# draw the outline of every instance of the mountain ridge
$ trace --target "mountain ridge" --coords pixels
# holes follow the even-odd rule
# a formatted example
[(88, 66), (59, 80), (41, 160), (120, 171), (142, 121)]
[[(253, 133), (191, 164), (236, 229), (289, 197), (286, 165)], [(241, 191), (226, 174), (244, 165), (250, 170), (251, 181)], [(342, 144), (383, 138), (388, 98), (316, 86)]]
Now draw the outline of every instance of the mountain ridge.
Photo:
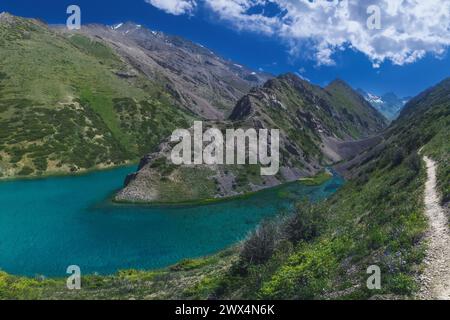
[[(374, 109), (357, 93), (343, 82), (324, 89), (300, 78), (294, 74), (288, 73), (269, 80), (263, 86), (254, 88), (246, 95), (238, 101), (227, 121), (219, 123), (208, 123), (207, 127), (215, 126), (223, 131), (227, 128), (235, 128), (280, 129), (280, 170), (277, 175), (265, 177), (259, 175), (258, 166), (228, 166), (224, 165), (208, 166), (203, 165), (175, 166), (170, 164), (171, 145), (167, 141), (159, 146), (159, 151), (149, 154), (142, 159), (139, 171), (126, 179), (126, 187), (115, 196), (117, 201), (158, 202), (187, 201), (227, 197), (256, 191), (316, 174), (328, 165), (354, 155), (376, 143), (377, 139), (366, 139), (381, 131), (386, 125), (386, 119)], [(192, 183), (192, 169), (196, 172), (195, 183)], [(202, 186), (202, 190), (196, 190), (196, 185)], [(204, 188), (206, 182), (208, 186)]]
[(92, 24), (85, 25), (78, 31), (68, 31), (63, 27), (54, 27), (61, 32), (71, 34), (81, 34), (107, 43), (113, 47), (118, 54), (151, 79), (164, 82), (167, 90), (179, 103), (198, 116), (210, 120), (217, 120), (224, 119), (237, 100), (245, 94), (254, 86), (260, 85), (272, 76), (266, 73), (257, 72), (238, 64), (224, 59), (208, 49), (182, 37), (169, 35), (159, 31), (153, 31), (143, 26), (130, 22), (112, 26)]

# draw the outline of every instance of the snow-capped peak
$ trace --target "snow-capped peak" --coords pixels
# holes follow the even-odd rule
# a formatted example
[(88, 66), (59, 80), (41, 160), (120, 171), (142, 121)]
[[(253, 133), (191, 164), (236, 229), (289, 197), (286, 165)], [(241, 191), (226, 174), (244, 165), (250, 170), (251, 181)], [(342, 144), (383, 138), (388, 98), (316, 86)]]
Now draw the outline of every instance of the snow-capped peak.
[(383, 103), (383, 102), (382, 98), (377, 96), (370, 93), (368, 93), (367, 96), (367, 100), (371, 101), (369, 102), (378, 103)]
[(359, 88), (359, 93), (376, 109), (382, 113), (387, 119), (391, 120), (395, 119), (400, 113), (404, 106), (408, 102), (408, 98), (400, 98), (394, 93), (387, 93), (381, 96), (376, 95), (365, 91)]
[(115, 30), (116, 30), (123, 26), (123, 23), (119, 23), (117, 24), (112, 26), (112, 29)]

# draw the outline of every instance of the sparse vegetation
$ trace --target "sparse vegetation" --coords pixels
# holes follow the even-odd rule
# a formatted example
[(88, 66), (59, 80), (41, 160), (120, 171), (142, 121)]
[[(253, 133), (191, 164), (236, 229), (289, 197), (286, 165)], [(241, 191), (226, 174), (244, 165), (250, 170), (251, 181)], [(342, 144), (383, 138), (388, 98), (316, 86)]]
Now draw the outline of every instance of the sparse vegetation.
[(324, 170), (315, 176), (314, 177), (306, 178), (301, 178), (300, 180), (302, 184), (310, 186), (319, 185), (323, 184), (324, 183), (332, 177), (332, 173), (331, 175), (329, 172)]

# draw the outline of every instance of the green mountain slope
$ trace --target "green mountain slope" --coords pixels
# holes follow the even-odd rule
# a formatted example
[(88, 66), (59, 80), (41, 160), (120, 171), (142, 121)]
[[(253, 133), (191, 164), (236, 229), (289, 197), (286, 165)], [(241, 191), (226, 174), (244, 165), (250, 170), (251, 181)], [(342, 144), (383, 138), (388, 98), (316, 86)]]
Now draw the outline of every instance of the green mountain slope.
[(97, 24), (83, 26), (79, 31), (68, 31), (66, 27), (53, 27), (59, 32), (66, 34), (81, 34), (94, 39), (98, 39), (114, 49), (116, 53), (151, 80), (162, 83), (176, 102), (202, 119), (224, 119), (241, 97), (249, 92), (251, 88), (262, 84), (273, 76), (246, 67), (220, 57), (207, 48), (183, 38), (148, 29), (143, 26), (128, 22), (129, 23), (121, 23), (111, 27)]
[[(427, 224), (423, 212), (423, 194), (425, 178), (425, 170), (418, 150), (438, 161), (440, 186), (443, 204), (448, 206), (449, 194), (449, 163), (450, 145), (448, 137), (450, 126), (450, 83), (448, 79), (409, 102), (399, 119), (387, 130), (381, 143), (338, 169), (346, 173), (351, 179), (335, 196), (323, 203), (313, 206), (300, 202), (296, 214), (280, 223), (264, 225), (243, 244), (238, 262), (223, 276), (217, 278), (213, 291), (221, 297), (311, 299), (363, 299), (382, 296), (393, 298), (413, 295), (418, 288), (416, 276), (420, 273), (425, 244), (422, 240)], [(369, 290), (366, 285), (367, 276), (366, 269), (372, 265), (380, 266), (382, 274), (381, 290)]]
[[(438, 186), (441, 191), (443, 204), (447, 204), (450, 200), (450, 95), (450, 78), (448, 78), (432, 88), (431, 88), (409, 102), (405, 107), (401, 114), (399, 120), (395, 123), (392, 135), (400, 135), (404, 140), (408, 139), (413, 143), (424, 145), (423, 152), (427, 154), (433, 159), (438, 162)], [(398, 128), (406, 128), (402, 131)]]
[[(80, 35), (60, 35), (38, 21), (19, 18), (3, 13), (0, 19), (0, 176), (7, 177), (37, 175), (49, 173), (75, 171), (119, 164), (136, 159), (142, 154), (153, 148), (176, 127), (186, 127), (188, 116), (177, 107), (159, 85), (148, 80), (120, 58), (107, 46)], [(124, 73), (132, 74), (132, 77), (122, 77)]]
[(150, 202), (154, 201), (169, 202), (200, 200), (234, 196), (297, 180), (303, 177), (316, 175), (328, 165), (352, 156), (372, 144), (376, 140), (358, 141), (380, 132), (386, 125), (386, 119), (344, 82), (337, 80), (324, 89), (307, 82), (292, 74), (286, 74), (270, 80), (262, 87), (257, 87), (239, 100), (227, 121), (205, 124), (204, 128), (214, 126), (224, 131), (228, 128), (236, 128), (276, 129), (280, 130), (280, 171), (274, 176), (261, 176), (259, 165), (171, 166), (170, 153), (172, 149), (170, 143), (163, 143), (157, 152), (147, 155), (142, 161), (138, 172), (127, 180), (127, 186), (117, 195), (117, 200), (124, 201)]

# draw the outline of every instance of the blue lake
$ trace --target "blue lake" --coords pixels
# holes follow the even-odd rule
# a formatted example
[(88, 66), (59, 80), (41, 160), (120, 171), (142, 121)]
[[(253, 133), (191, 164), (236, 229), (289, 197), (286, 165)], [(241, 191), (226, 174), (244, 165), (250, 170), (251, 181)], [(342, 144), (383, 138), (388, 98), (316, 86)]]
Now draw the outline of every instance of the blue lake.
[(280, 211), (289, 211), (296, 200), (306, 197), (314, 201), (325, 198), (335, 192), (344, 182), (337, 176), (320, 186), (310, 187), (295, 183), (278, 188), (263, 191), (245, 199), (238, 199), (207, 205), (170, 207), (166, 206), (151, 207), (147, 206), (116, 205), (108, 201), (113, 192), (121, 187), (125, 176), (136, 168), (128, 167), (76, 176), (4, 182), (0, 182), (0, 269), (12, 274), (27, 275), (64, 276), (68, 265), (79, 265), (83, 274), (93, 273), (110, 274), (122, 269), (151, 269), (164, 267), (186, 258), (198, 257), (214, 253), (241, 240), (263, 219), (276, 216)]

